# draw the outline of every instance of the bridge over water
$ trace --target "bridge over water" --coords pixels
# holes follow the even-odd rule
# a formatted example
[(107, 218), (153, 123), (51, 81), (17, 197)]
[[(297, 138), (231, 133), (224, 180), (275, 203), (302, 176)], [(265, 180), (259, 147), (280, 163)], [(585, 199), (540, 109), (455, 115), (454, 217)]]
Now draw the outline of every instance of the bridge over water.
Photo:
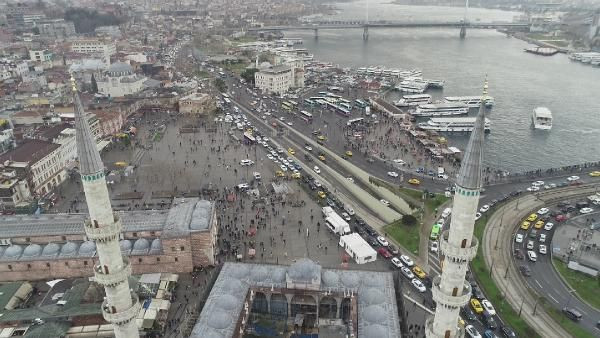
[(462, 20), (457, 22), (440, 22), (414, 21), (406, 22), (384, 21), (358, 21), (348, 20), (346, 21), (327, 21), (317, 22), (310, 24), (286, 26), (270, 26), (249, 28), (248, 31), (259, 31), (261, 32), (274, 31), (313, 30), (315, 33), (315, 37), (318, 37), (318, 31), (326, 29), (363, 29), (363, 38), (367, 41), (369, 29), (378, 28), (460, 28), (460, 38), (465, 38), (467, 28), (482, 29), (502, 29), (523, 30), (528, 31), (531, 25), (527, 23), (493, 22), (486, 23), (480, 22), (471, 22)]

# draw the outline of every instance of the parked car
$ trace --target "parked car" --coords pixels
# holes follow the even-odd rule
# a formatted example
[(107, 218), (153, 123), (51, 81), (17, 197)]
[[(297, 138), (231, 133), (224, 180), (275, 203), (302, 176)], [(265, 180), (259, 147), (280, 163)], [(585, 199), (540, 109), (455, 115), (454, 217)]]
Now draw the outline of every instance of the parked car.
[(411, 284), (420, 292), (422, 293), (426, 292), (426, 288), (421, 281), (415, 278), (411, 280)]
[(503, 325), (500, 329), (500, 331), (504, 337), (509, 338), (515, 338), (517, 337), (514, 331), (509, 327), (505, 325)]
[(384, 245), (384, 247), (389, 245), (389, 243), (383, 236), (379, 236), (378, 235), (377, 240), (383, 247)]
[(414, 263), (410, 257), (406, 255), (401, 255), (400, 258), (405, 265), (409, 267), (410, 267), (414, 266)]
[(392, 256), (390, 252), (384, 247), (380, 247), (377, 251), (381, 256), (387, 259), (391, 258)]
[(462, 316), (469, 321), (473, 321), (477, 320), (477, 316), (475, 314), (472, 309), (467, 306), (463, 306), (462, 308), (461, 306), (460, 312), (461, 316)]
[(484, 309), (478, 299), (472, 297), (470, 301), (471, 307), (476, 314), (480, 314), (484, 312)]
[(405, 277), (410, 278), (408, 279), (413, 279), (415, 277), (411, 270), (410, 269), (406, 267), (402, 267), (401, 270), (401, 271)]
[(391, 262), (394, 266), (398, 268), (402, 268), (403, 266), (402, 262), (396, 257), (393, 257), (391, 260)]
[(484, 325), (490, 329), (494, 330), (498, 327), (495, 318), (494, 320), (494, 315), (493, 315), (487, 311), (484, 311), (482, 317), (482, 321)]
[(482, 338), (482, 337), (475, 327), (471, 325), (467, 325), (465, 328), (465, 331), (467, 335), (471, 338)]
[(496, 313), (495, 309), (490, 301), (486, 299), (483, 299), (481, 302), (481, 303), (485, 310), (489, 312), (491, 315), (495, 315)]

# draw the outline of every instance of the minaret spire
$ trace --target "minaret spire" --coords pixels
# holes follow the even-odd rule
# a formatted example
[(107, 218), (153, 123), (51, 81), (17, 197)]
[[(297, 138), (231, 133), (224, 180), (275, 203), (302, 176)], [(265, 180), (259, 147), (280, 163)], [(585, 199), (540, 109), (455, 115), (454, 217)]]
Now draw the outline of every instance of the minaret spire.
[(458, 330), (458, 321), (460, 308), (468, 303), (471, 296), (471, 286), (465, 279), (469, 262), (477, 255), (478, 242), (477, 238), (473, 236), (475, 221), (480, 195), (482, 176), (481, 172), (485, 126), (485, 105), (487, 98), (488, 85), (486, 80), (483, 91), (480, 109), (464, 156), (457, 180), (452, 210), (450, 229), (443, 232), (440, 238), (440, 251), (443, 257), (442, 268), (442, 274), (434, 278), (432, 284), (432, 296), (437, 305), (434, 317), (427, 318), (425, 331), (427, 338), (453, 338), (462, 337), (464, 333)]
[(97, 149), (96, 143), (85, 115), (83, 107), (77, 89), (75, 79), (71, 77), (74, 105), (77, 153), (79, 160), (79, 167), (90, 218), (86, 220), (84, 228), (87, 239), (95, 241), (98, 258), (98, 262), (94, 267), (94, 278), (97, 283), (104, 286), (106, 296), (102, 306), (102, 313), (105, 320), (113, 325), (115, 337), (120, 338), (138, 338), (139, 334), (135, 320), (140, 310), (140, 304), (136, 294), (130, 291), (128, 279), (131, 274), (131, 266), (127, 258), (122, 256), (119, 243), (122, 227), (119, 215), (113, 212), (111, 205), (105, 178), (104, 167)]

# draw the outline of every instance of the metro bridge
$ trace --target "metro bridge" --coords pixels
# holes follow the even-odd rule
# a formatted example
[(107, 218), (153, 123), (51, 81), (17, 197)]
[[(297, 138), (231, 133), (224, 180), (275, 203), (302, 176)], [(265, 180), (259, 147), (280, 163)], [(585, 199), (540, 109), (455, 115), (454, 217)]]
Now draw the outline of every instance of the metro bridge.
[(414, 21), (406, 22), (384, 21), (369, 21), (371, 22), (347, 20), (349, 21), (329, 21), (317, 22), (310, 24), (287, 26), (270, 26), (249, 28), (248, 31), (282, 31), (305, 30), (314, 30), (316, 39), (318, 36), (318, 31), (324, 29), (354, 29), (363, 28), (363, 39), (368, 40), (368, 30), (371, 28), (443, 28), (447, 27), (454, 28), (460, 28), (460, 38), (466, 37), (466, 28), (489, 29), (508, 28), (528, 31), (532, 24), (526, 23), (492, 22), (488, 23), (476, 22), (471, 22), (462, 20), (457, 22), (434, 22)]

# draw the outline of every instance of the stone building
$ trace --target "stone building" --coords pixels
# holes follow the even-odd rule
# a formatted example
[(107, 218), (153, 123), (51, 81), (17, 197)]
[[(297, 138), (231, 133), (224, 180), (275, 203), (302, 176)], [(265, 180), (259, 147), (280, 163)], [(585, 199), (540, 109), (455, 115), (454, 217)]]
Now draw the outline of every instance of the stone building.
[[(160, 272), (185, 273), (193, 271), (194, 267), (214, 265), (216, 252), (217, 220), (214, 203), (196, 198), (175, 199), (170, 210), (152, 211), (134, 211), (118, 213), (123, 226), (121, 237), (119, 244), (122, 254), (129, 258), (133, 274)], [(3, 216), (0, 220), (0, 257), (0, 281), (38, 280), (79, 277), (89, 277), (94, 275), (93, 266), (99, 263), (95, 243), (87, 238), (84, 231), (85, 214), (42, 214), (40, 215), (19, 215)]]
[(143, 76), (134, 73), (133, 69), (129, 64), (120, 62), (110, 65), (106, 71), (96, 79), (99, 93), (113, 97), (122, 97), (126, 95), (136, 94), (144, 89), (144, 84), (147, 80), (147, 78)]
[(215, 100), (209, 95), (204, 93), (193, 93), (181, 98), (178, 103), (179, 107), (179, 112), (186, 114), (193, 115), (205, 115), (215, 110), (216, 106)]

